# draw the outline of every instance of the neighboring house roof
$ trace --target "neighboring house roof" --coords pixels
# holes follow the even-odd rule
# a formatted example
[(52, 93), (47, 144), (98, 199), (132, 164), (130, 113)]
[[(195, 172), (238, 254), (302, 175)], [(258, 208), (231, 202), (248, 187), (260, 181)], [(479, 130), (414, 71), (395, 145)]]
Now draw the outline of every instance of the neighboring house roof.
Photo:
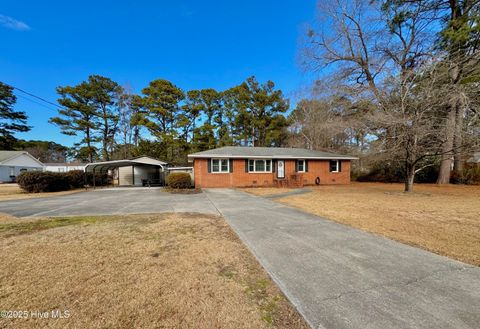
[(358, 158), (346, 155), (342, 155), (333, 153), (297, 148), (264, 147), (252, 147), (230, 146), (199, 152), (188, 155), (188, 159), (201, 158), (210, 158), (214, 157), (233, 158), (261, 158), (284, 159), (330, 159), (353, 160), (358, 159)]
[(28, 152), (20, 151), (0, 151), (0, 163), (18, 156), (22, 154), (26, 153)]
[(468, 163), (480, 163), (480, 152), (475, 152), (472, 157), (467, 160)]
[(85, 163), (44, 163), (45, 166), (53, 166), (70, 167), (77, 167), (84, 166), (87, 164)]
[(0, 164), (4, 164), (3, 163), (11, 160), (23, 155), (27, 156), (36, 162), (39, 166), (39, 167), (43, 167), (43, 163), (25, 151), (10, 151), (0, 150)]

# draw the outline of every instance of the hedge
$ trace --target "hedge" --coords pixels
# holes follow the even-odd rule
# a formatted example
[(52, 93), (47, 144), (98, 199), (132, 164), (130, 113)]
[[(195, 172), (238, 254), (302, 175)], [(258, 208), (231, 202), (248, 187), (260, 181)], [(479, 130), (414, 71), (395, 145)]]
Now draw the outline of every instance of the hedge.
[(183, 172), (173, 172), (168, 175), (166, 180), (169, 187), (175, 189), (182, 189), (191, 188), (192, 184), (191, 183), (191, 177), (189, 173)]
[(31, 193), (48, 192), (52, 192), (69, 190), (71, 187), (67, 176), (65, 173), (43, 172), (31, 171), (21, 173), (17, 178), (17, 182), (22, 189), (26, 191)]
[[(17, 182), (22, 189), (30, 193), (49, 192), (64, 191), (77, 188), (81, 188), (85, 186), (85, 173), (81, 170), (75, 170), (63, 173), (48, 172), (30, 171), (21, 173), (17, 178)], [(96, 185), (99, 186), (107, 182), (104, 176), (96, 175)], [(91, 173), (87, 173), (86, 178), (89, 185), (93, 185), (93, 176)]]
[(85, 175), (84, 171), (80, 170), (73, 170), (65, 173), (66, 176), (71, 188), (79, 188), (84, 187), (85, 183)]

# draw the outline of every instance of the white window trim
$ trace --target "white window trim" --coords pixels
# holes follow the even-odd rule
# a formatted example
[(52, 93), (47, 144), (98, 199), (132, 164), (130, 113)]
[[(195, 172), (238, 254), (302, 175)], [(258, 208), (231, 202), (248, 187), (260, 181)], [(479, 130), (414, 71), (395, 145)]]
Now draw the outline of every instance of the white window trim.
[[(297, 162), (297, 172), (304, 173), (306, 172), (306, 160), (302, 159), (298, 159), (296, 160)], [(300, 170), (299, 167), (298, 163), (300, 162), (303, 162), (303, 170)]]
[[(211, 173), (216, 174), (223, 174), (230, 173), (230, 161), (229, 159), (221, 158), (212, 158), (211, 161)], [(213, 168), (214, 168), (213, 163), (214, 160), (218, 160), (219, 162), (219, 171), (214, 171)], [(221, 161), (223, 160), (226, 160), (227, 162), (227, 171), (222, 171)]]
[[(273, 171), (272, 169), (273, 163), (272, 159), (248, 159), (248, 173), (272, 173)], [(265, 168), (267, 167), (266, 165), (266, 161), (270, 161), (270, 169), (268, 172), (267, 170), (261, 171), (256, 171), (255, 161), (265, 161)], [(250, 161), (254, 161), (253, 171), (250, 170)]]
[[(329, 160), (331, 161), (335, 161), (336, 163), (336, 170), (334, 171), (329, 171), (332, 173), (337, 173), (341, 172), (339, 170), (339, 161), (341, 160)], [(330, 168), (330, 161), (329, 163), (329, 170)]]

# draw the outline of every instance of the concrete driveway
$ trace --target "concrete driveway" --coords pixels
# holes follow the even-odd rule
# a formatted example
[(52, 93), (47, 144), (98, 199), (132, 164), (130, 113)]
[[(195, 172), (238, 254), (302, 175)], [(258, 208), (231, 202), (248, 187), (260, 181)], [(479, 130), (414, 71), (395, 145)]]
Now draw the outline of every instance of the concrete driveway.
[(480, 322), (480, 268), (459, 262), (336, 223), (280, 204), (267, 199), (253, 196), (237, 190), (223, 189), (208, 189), (203, 194), (182, 195), (163, 192), (159, 189), (107, 189), (56, 197), (0, 202), (0, 211), (18, 216), (54, 216), (170, 212), (200, 212), (214, 214), (221, 213), (313, 328), (369, 328), (373, 329), (398, 328), (473, 328), (478, 329)]
[(425, 251), (320, 218), (272, 201), (234, 190), (220, 189), (211, 189), (206, 192), (209, 198), (289, 298), (297, 307), (313, 328), (391, 328), (456, 328), (480, 328), (480, 268), (459, 262)]
[(35, 216), (69, 216), (92, 215), (128, 214), (143, 213), (186, 212), (196, 212), (212, 214), (218, 214), (217, 210), (209, 201), (204, 193), (187, 195), (183, 194), (172, 194), (165, 192), (160, 188), (147, 188), (111, 188), (92, 191), (54, 197), (38, 198), (0, 202), (0, 212), (10, 214), (18, 217)]

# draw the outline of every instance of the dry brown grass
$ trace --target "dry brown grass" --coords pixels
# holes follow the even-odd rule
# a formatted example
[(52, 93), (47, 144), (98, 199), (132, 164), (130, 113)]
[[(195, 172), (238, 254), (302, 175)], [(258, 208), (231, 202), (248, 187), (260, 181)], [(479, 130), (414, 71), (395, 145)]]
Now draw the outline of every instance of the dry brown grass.
[(283, 188), (263, 187), (256, 187), (252, 188), (242, 188), (241, 190), (255, 195), (262, 196), (273, 195), (286, 193), (291, 191), (295, 189), (291, 188)]
[[(353, 183), (349, 186), (322, 186), (313, 188), (314, 192), (282, 198), (278, 201), (333, 220), (345, 224), (370, 232), (382, 235), (401, 242), (419, 247), (471, 264), (480, 265), (480, 186), (461, 186), (457, 185), (445, 186), (419, 184), (414, 186), (415, 193), (407, 194), (402, 192), (403, 186), (399, 184), (361, 183)], [(248, 192), (256, 194), (257, 189), (252, 189)], [(262, 194), (268, 194), (265, 189)]]
[(71, 194), (76, 193), (84, 189), (79, 189), (67, 191), (55, 192), (33, 193), (29, 193), (24, 191), (16, 184), (0, 184), (0, 201), (12, 200), (23, 199), (36, 198), (54, 196)]
[(24, 219), (0, 224), (0, 255), (2, 262), (0, 269), (0, 309), (7, 310), (47, 311), (53, 310), (70, 311), (70, 317), (65, 319), (0, 319), (0, 328), (210, 328), (307, 328), (303, 320), (287, 301), (253, 257), (220, 217), (195, 214), (152, 215), (60, 218), (28, 221)]

